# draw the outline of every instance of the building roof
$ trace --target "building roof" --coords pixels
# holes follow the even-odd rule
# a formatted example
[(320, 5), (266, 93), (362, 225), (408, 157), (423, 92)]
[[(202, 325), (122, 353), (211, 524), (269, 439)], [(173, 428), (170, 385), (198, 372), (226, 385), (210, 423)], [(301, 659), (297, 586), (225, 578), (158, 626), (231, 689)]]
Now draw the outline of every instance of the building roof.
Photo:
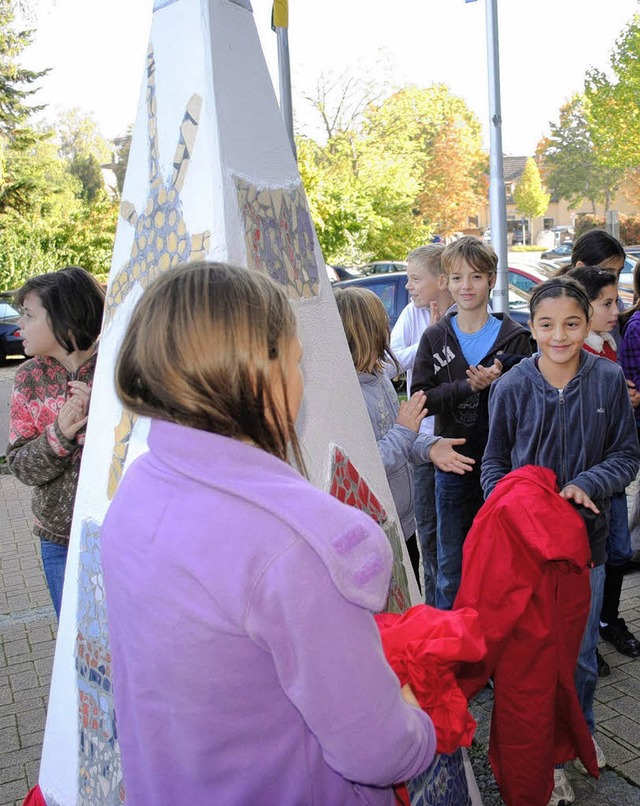
[(513, 182), (519, 179), (524, 169), (528, 156), (503, 156), (503, 166), (504, 182)]

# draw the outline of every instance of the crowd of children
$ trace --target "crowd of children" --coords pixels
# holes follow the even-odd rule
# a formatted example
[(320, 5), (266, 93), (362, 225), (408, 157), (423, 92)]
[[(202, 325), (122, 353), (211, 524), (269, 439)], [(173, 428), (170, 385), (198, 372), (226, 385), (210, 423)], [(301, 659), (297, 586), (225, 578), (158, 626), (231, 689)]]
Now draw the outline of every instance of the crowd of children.
[[(133, 804), (205, 801), (282, 803), (393, 803), (392, 785), (424, 771), (435, 755), (434, 728), (407, 685), (401, 689), (382, 655), (373, 615), (386, 601), (392, 558), (386, 536), (370, 519), (309, 485), (294, 425), (304, 391), (295, 316), (282, 288), (256, 271), (202, 262), (179, 268), (159, 279), (142, 297), (127, 328), (115, 372), (118, 395), (129, 411), (152, 418), (148, 451), (126, 473), (103, 524), (102, 549), (119, 731), (128, 798)], [(335, 291), (336, 302), (415, 573), (426, 602), (444, 610), (454, 608), (464, 569), (464, 542), (477, 514), (505, 476), (532, 464), (554, 472), (558, 493), (581, 514), (588, 543), (590, 602), (575, 667), (575, 690), (591, 735), (595, 729), (593, 703), (597, 680), (609, 670), (597, 650), (599, 636), (630, 657), (640, 656), (640, 644), (618, 613), (624, 569), (632, 555), (625, 492), (640, 467), (640, 301), (622, 315), (617, 286), (625, 252), (618, 241), (600, 230), (577, 239), (568, 270), (534, 288), (530, 301), (530, 330), (491, 310), (490, 295), (497, 278), (497, 255), (475, 237), (417, 248), (408, 255), (407, 288), (412, 298), (390, 334), (385, 309), (375, 293), (355, 286)], [(104, 295), (88, 273), (73, 267), (29, 281), (18, 293), (28, 363), (18, 372), (11, 408), (10, 467), (34, 489), (34, 511), (47, 579), (59, 614), (73, 499), (83, 443)], [(550, 805), (575, 799), (561, 765), (549, 773)], [(408, 398), (400, 403), (391, 380), (406, 371)], [(162, 744), (152, 740), (170, 712)], [(193, 709), (192, 688), (209, 694)], [(162, 664), (163, 676), (148, 677), (149, 664)], [(598, 767), (606, 762), (594, 739)]]

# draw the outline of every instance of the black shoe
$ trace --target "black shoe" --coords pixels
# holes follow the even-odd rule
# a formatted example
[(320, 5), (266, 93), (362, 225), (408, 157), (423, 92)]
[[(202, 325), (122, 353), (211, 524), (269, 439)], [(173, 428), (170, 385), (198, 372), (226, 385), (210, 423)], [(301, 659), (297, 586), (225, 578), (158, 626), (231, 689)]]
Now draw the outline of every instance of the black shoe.
[(624, 655), (634, 658), (640, 656), (640, 643), (628, 629), (623, 619), (619, 618), (614, 622), (604, 627), (600, 627), (600, 634), (603, 639), (613, 644), (616, 649)]
[(600, 653), (596, 649), (596, 655), (598, 671), (598, 677), (605, 677), (610, 675), (610, 666)]

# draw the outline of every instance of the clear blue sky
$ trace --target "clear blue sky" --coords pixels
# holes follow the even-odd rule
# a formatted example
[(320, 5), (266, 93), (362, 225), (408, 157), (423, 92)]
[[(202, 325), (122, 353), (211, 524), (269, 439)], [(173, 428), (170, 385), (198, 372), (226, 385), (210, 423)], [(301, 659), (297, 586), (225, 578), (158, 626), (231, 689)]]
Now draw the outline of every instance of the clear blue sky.
[[(302, 93), (311, 93), (320, 72), (331, 70), (335, 76), (346, 70), (382, 76), (381, 62), (385, 62), (394, 84), (443, 82), (464, 99), (486, 127), (488, 115), (485, 16), (485, 0), (469, 3), (453, 0), (290, 0), (290, 40), (296, 122), (306, 133), (314, 134), (314, 116)], [(582, 88), (586, 69), (591, 66), (604, 68), (620, 30), (638, 9), (638, 0), (612, 0), (606, 4), (593, 4), (584, 0), (499, 0), (503, 129), (503, 146), (507, 154), (530, 154), (565, 100)], [(93, 114), (107, 138), (123, 133), (135, 115), (150, 24), (152, 0), (114, 0), (98, 3), (88, 0), (39, 0), (36, 39), (25, 60), (31, 68), (53, 67), (52, 73), (43, 81), (38, 100), (59, 108), (78, 107)], [(254, 13), (270, 70), (276, 71), (276, 39), (269, 26), (272, 0), (253, 0)]]

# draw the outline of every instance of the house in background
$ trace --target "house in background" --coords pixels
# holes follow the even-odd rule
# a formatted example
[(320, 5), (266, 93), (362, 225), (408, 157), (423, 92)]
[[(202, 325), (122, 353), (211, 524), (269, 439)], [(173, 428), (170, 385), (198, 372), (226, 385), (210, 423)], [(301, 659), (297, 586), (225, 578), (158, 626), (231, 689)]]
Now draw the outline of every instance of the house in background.
[[(591, 203), (585, 200), (580, 206), (570, 210), (566, 199), (552, 198), (543, 216), (533, 219), (532, 223), (533, 243), (544, 242), (546, 247), (554, 245), (554, 230), (559, 233), (565, 232), (564, 227), (573, 228), (578, 217), (582, 215), (594, 215)], [(506, 199), (508, 243), (512, 244), (515, 233), (517, 241), (522, 230), (522, 215), (516, 208), (513, 198), (515, 187), (525, 167), (528, 156), (512, 156), (504, 155), (503, 160), (504, 181)], [(635, 215), (639, 212), (636, 205), (629, 202), (623, 186), (612, 200), (610, 208), (623, 215)], [(485, 207), (475, 216), (469, 216), (469, 233), (482, 232), (491, 224), (488, 198)], [(601, 204), (596, 206), (595, 216), (604, 218), (605, 214), (604, 206)], [(555, 237), (555, 241), (562, 241), (563, 237)], [(550, 234), (545, 238), (545, 231)]]

